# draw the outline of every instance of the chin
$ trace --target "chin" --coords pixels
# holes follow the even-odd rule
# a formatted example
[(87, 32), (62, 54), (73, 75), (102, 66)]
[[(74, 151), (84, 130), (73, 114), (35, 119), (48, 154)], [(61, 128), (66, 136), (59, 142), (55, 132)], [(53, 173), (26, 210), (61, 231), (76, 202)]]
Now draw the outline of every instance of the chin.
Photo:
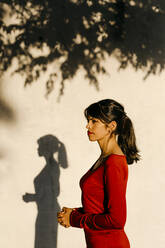
[(94, 142), (96, 141), (96, 139), (89, 137), (89, 141)]

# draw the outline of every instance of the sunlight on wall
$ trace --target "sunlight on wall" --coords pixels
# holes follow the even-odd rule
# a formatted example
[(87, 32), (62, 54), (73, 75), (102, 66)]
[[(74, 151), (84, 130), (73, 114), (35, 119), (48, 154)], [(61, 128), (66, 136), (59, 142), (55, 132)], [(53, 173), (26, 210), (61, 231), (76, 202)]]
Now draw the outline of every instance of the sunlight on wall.
[[(127, 196), (128, 210), (128, 215), (126, 227), (126, 231), (131, 243), (131, 248), (146, 247), (154, 248), (156, 247), (163, 248), (165, 242), (164, 231), (165, 214), (164, 213), (165, 203), (163, 190), (165, 185), (164, 178), (165, 168), (163, 165), (163, 130), (165, 122), (165, 118), (163, 114), (165, 111), (164, 99), (165, 95), (164, 72), (161, 76), (151, 77), (144, 81), (142, 79), (144, 75), (140, 72), (135, 72), (130, 68), (124, 71), (116, 71), (117, 65), (115, 61), (111, 60), (111, 62), (107, 61), (106, 67), (110, 72), (110, 76), (106, 75), (99, 77), (100, 87), (100, 91), (96, 91), (93, 86), (89, 86), (87, 81), (83, 77), (81, 70), (72, 81), (66, 81), (65, 93), (58, 104), (57, 102), (58, 86), (48, 99), (44, 98), (45, 90), (44, 81), (40, 80), (31, 86), (24, 89), (22, 80), (20, 76), (16, 76), (12, 77), (7, 74), (2, 85), (3, 94), (16, 113), (17, 117), (17, 122), (11, 126), (4, 123), (0, 123), (1, 127), (0, 132), (1, 138), (0, 143), (1, 151), (4, 155), (0, 159), (0, 186), (1, 234), (0, 247), (7, 248), (11, 247), (16, 248), (25, 248), (34, 247), (35, 225), (35, 221), (37, 213), (37, 209), (34, 202), (26, 203), (22, 201), (22, 195), (26, 192), (34, 193), (33, 180), (46, 164), (42, 157), (38, 157), (37, 148), (37, 140), (44, 135), (51, 134), (57, 137), (64, 145), (66, 149), (68, 161), (68, 168), (64, 169), (60, 167), (60, 193), (58, 200), (60, 206), (76, 207), (81, 205), (81, 194), (79, 186), (79, 179), (97, 158), (99, 154), (99, 149), (95, 143), (90, 143), (87, 138), (85, 125), (86, 123), (83, 113), (84, 108), (93, 102), (105, 98), (113, 98), (124, 104), (127, 113), (133, 121), (136, 132), (138, 145), (143, 159), (137, 165), (129, 167), (129, 176)], [(70, 247), (74, 248), (81, 247), (85, 247), (84, 235), (82, 230), (76, 229), (65, 229), (59, 226), (58, 233), (58, 248)]]

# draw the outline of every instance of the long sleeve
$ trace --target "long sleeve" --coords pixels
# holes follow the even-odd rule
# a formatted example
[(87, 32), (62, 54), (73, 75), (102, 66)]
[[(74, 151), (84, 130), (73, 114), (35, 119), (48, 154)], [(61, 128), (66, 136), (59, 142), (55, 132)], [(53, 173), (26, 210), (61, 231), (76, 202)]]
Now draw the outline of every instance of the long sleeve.
[(101, 214), (89, 214), (83, 213), (76, 209), (71, 213), (70, 220), (71, 226), (75, 227), (84, 228), (89, 228), (94, 230), (113, 229), (123, 229), (126, 221), (126, 196), (125, 198), (127, 179), (127, 175), (125, 172), (123, 164), (123, 160), (120, 160), (120, 164), (119, 161), (112, 163), (111, 164), (108, 160), (105, 165), (104, 177), (105, 197), (105, 212)]

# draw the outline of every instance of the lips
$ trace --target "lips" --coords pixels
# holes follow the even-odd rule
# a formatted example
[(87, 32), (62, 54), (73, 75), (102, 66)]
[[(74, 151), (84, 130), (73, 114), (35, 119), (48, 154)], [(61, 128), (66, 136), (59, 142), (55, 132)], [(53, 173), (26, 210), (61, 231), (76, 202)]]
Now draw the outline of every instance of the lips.
[(89, 131), (88, 132), (87, 131), (88, 135), (94, 134), (93, 133)]

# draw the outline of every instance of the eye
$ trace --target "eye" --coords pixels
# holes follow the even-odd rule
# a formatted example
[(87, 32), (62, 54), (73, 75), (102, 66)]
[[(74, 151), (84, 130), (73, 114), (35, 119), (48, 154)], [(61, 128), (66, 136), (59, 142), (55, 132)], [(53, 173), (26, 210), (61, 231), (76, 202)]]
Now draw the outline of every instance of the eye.
[(92, 123), (95, 123), (99, 121), (96, 119), (92, 119)]
[(90, 120), (93, 124), (99, 121), (97, 120), (99, 119), (92, 118), (88, 118), (87, 121), (88, 124)]

